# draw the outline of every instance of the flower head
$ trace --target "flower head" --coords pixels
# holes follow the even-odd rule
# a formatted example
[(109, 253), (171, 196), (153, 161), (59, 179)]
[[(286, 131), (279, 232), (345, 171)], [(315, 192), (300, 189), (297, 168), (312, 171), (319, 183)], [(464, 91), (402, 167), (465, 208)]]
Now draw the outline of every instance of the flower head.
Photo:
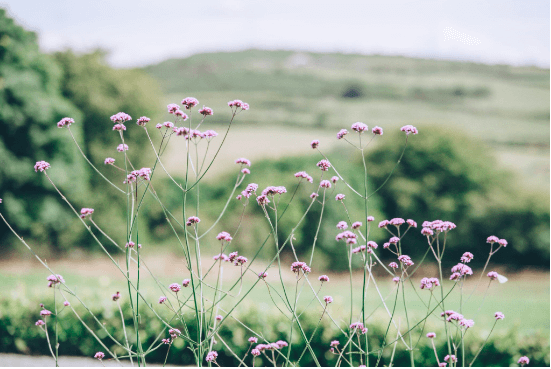
[(492, 271), (487, 274), (487, 276), (492, 280), (496, 280), (498, 277), (498, 273), (494, 271)]
[(265, 279), (268, 275), (268, 273), (266, 272), (262, 272), (258, 274), (260, 280), (261, 279)]
[(402, 131), (406, 133), (406, 135), (413, 134), (418, 134), (418, 132), (417, 128), (411, 125), (406, 125), (401, 128), (401, 132)]
[(301, 269), (304, 272), (302, 273), (307, 273), (311, 272), (311, 268), (304, 262), (293, 262), (291, 266), (291, 270), (295, 273), (299, 274)]
[(213, 109), (212, 109), (208, 107), (203, 106), (203, 108), (198, 111), (201, 114), (205, 116), (212, 115), (213, 115)]
[(59, 128), (63, 128), (65, 126), (69, 127), (72, 123), (76, 123), (75, 122), (73, 118), (66, 117), (62, 119), (57, 123), (57, 127)]
[(114, 125), (113, 128), (114, 131), (125, 131), (126, 129), (125, 125), (121, 123), (118, 123)]
[(83, 219), (87, 217), (92, 215), (94, 211), (94, 209), (88, 208), (82, 208), (80, 217)]
[(244, 110), (249, 110), (249, 104), (246, 103), (240, 100), (234, 100), (227, 103), (230, 108), (234, 107), (238, 108), (241, 107), (243, 111)]
[(188, 287), (191, 281), (190, 279), (184, 279), (182, 282), (182, 286), (184, 287)]
[(66, 307), (70, 306), (70, 302), (68, 301), (66, 301), (62, 304)]
[(337, 202), (338, 201), (343, 201), (345, 199), (345, 195), (343, 194), (337, 194), (335, 198)]
[(411, 227), (417, 228), (417, 223), (413, 220), (411, 219), (407, 219), (406, 223)]
[(228, 232), (223, 231), (218, 234), (216, 238), (217, 240), (222, 241), (231, 242), (232, 240), (232, 238)]
[(504, 314), (501, 312), (496, 312), (495, 315), (494, 314), (496, 320), (500, 320), (504, 319)]
[(44, 309), (40, 311), (40, 315), (43, 317), (49, 316), (53, 313), (51, 311)]
[(394, 218), (389, 221), (389, 224), (396, 226), (399, 226), (405, 223), (405, 220), (402, 218)]
[(190, 226), (194, 224), (198, 224), (200, 221), (200, 219), (199, 218), (195, 216), (192, 216), (188, 218), (186, 224), (188, 226)]
[(372, 133), (376, 135), (383, 135), (383, 129), (381, 127), (377, 126), (376, 126), (372, 129)]
[(300, 172), (295, 173), (295, 177), (298, 178), (303, 178), (307, 180), (308, 182), (313, 183), (313, 178), (304, 171), (300, 171)]
[(524, 357), (519, 358), (517, 362), (519, 364), (522, 366), (529, 364), (530, 361), (528, 357), (526, 356), (522, 356)]
[(133, 118), (127, 114), (123, 112), (120, 112), (110, 117), (111, 121), (114, 123), (122, 123), (128, 121), (129, 121)]
[(377, 249), (378, 247), (377, 243), (376, 243), (373, 241), (368, 241), (366, 245), (368, 248), (373, 249)]
[(472, 328), (470, 327), (474, 326), (474, 320), (470, 319), (463, 319), (459, 321), (459, 325), (465, 328), (465, 329)]
[(235, 265), (237, 266), (245, 264), (248, 260), (246, 257), (242, 256), (239, 256), (235, 259), (234, 264)]
[(239, 252), (235, 251), (231, 253), (230, 253), (228, 257), (229, 261), (233, 263), (236, 258), (237, 258), (238, 254), (238, 253)]
[(261, 193), (261, 195), (268, 196), (274, 196), (278, 194), (280, 195), (286, 193), (287, 191), (285, 187), (283, 186), (267, 186)]
[(159, 298), (159, 304), (164, 304), (162, 303), (166, 302), (167, 298), (168, 297), (162, 296)]
[(325, 295), (324, 300), (326, 303), (327, 304), (332, 303), (333, 301), (333, 300), (332, 296), (326, 296)]
[(98, 352), (94, 355), (94, 359), (95, 358), (101, 361), (105, 356), (106, 355), (102, 352)]
[(310, 195), (310, 198), (315, 199), (320, 196), (319, 195), (319, 194), (314, 192)]
[(380, 228), (384, 228), (388, 226), (390, 224), (388, 220), (384, 220), (380, 222), (379, 221), (378, 227)]
[(34, 167), (36, 173), (37, 171), (43, 172), (51, 167), (49, 163), (45, 161), (39, 161), (37, 162), (36, 163)]
[(205, 360), (208, 362), (215, 362), (217, 357), (218, 357), (218, 353), (215, 351), (210, 351), (206, 356)]
[(332, 342), (331, 340), (330, 346), (333, 347), (338, 347), (340, 343), (338, 340), (333, 340)]
[(420, 288), (423, 289), (427, 289), (431, 290), (435, 287), (440, 286), (440, 283), (438, 279), (436, 278), (425, 278), (427, 277), (423, 278), (422, 279), (420, 283)]
[(467, 263), (471, 261), (474, 257), (474, 255), (473, 254), (469, 252), (465, 252), (460, 259), (462, 263)]
[(351, 129), (356, 132), (361, 133), (368, 130), (368, 126), (365, 124), (361, 122), (357, 122), (353, 124), (352, 123)]
[(397, 263), (395, 262), (391, 262), (388, 266), (393, 269), (397, 269), (399, 267)]
[(61, 275), (54, 275), (52, 274), (46, 278), (48, 282), (48, 287), (52, 287), (56, 284), (63, 283), (65, 283), (65, 281)]
[(261, 355), (261, 351), (260, 350), (255, 348), (256, 349), (252, 349), (251, 351), (251, 355), (256, 356), (257, 356)]
[(453, 363), (457, 362), (457, 359), (455, 355), (446, 355), (444, 359), (444, 361), (448, 362)]
[(174, 114), (176, 111), (180, 110), (180, 106), (176, 104), (170, 104), (168, 105), (167, 106), (168, 111), (170, 114)]
[(337, 139), (342, 139), (346, 134), (347, 136), (348, 132), (346, 129), (341, 129), (337, 134)]
[(328, 180), (322, 180), (320, 183), (320, 187), (325, 188), (331, 188), (331, 186), (332, 186), (330, 181)]
[(362, 226), (362, 222), (356, 221), (358, 222), (354, 222), (351, 227), (353, 229), (358, 229)]
[(199, 102), (196, 98), (192, 97), (187, 97), (181, 101), (181, 104), (185, 106), (185, 108), (189, 110), (190, 109), (193, 107), (195, 107)]
[(458, 264), (453, 267), (452, 266), (451, 272), (454, 273), (458, 273), (462, 276), (469, 275), (473, 275), (473, 273), (472, 269), (468, 266), (462, 263), (458, 263)]
[(176, 293), (180, 291), (181, 290), (181, 286), (177, 283), (173, 283), (169, 285), (169, 289), (173, 292)]
[(215, 320), (217, 321), (221, 321), (223, 318), (223, 316), (221, 315), (216, 315)]
[(491, 244), (494, 243), (499, 242), (499, 238), (495, 236), (494, 237), (493, 235), (488, 237), (486, 242)]
[(410, 266), (414, 265), (413, 261), (411, 259), (408, 255), (400, 255), (398, 258), (399, 261), (406, 266)]
[(172, 338), (174, 339), (178, 337), (180, 334), (181, 336), (181, 331), (175, 328), (171, 328), (170, 330), (169, 328), (169, 333)]
[(108, 159), (107, 157), (104, 161), (104, 164), (109, 165), (111, 165), (115, 163), (115, 159), (113, 158), (108, 157)]
[(317, 166), (323, 171), (327, 171), (331, 166), (330, 162), (327, 160), (323, 159), (317, 163)]
[(372, 216), (368, 216), (367, 219), (368, 222), (371, 222), (375, 220), (376, 219)]
[(35, 322), (35, 326), (40, 326), (45, 325), (45, 322), (44, 321), (40, 319), (41, 320), (39, 320)]
[(120, 292), (117, 291), (116, 293), (112, 295), (112, 300), (115, 301), (119, 300), (121, 296)]
[(339, 230), (340, 229), (344, 230), (348, 228), (348, 224), (344, 221), (340, 221), (336, 226)]
[(229, 259), (227, 255), (223, 253), (219, 253), (221, 254), (218, 254), (214, 256), (213, 255), (213, 260), (217, 260), (221, 259), (223, 261), (229, 261)]
[(127, 144), (119, 144), (117, 147), (117, 151), (120, 152), (128, 151), (128, 149), (129, 149)]
[(426, 337), (432, 339), (436, 337), (436, 334), (434, 332), (430, 332), (428, 333), (427, 333)]
[(318, 277), (318, 280), (323, 283), (324, 282), (329, 282), (329, 277), (326, 275), (322, 275)]
[(150, 121), (151, 119), (145, 116), (142, 116), (136, 121), (137, 125), (145, 127), (146, 123)]
[(313, 140), (311, 143), (311, 145), (312, 149), (316, 149), (319, 145), (320, 144), (319, 140)]
[(239, 158), (235, 160), (236, 165), (237, 164), (240, 164), (245, 165), (250, 167), (251, 165), (251, 164), (250, 160), (249, 160), (245, 158)]
[(421, 233), (421, 234), (426, 236), (430, 236), (434, 235), (434, 233), (432, 229), (428, 228), (424, 227), (426, 228), (422, 228)]

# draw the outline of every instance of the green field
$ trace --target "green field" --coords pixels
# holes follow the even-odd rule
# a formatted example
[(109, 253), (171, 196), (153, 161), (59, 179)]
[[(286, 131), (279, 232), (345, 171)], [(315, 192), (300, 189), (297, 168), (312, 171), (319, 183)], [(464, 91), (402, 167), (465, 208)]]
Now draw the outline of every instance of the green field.
[[(159, 82), (166, 96), (165, 101), (178, 103), (185, 96), (196, 96), (201, 103), (213, 108), (216, 114), (209, 120), (222, 129), (229, 119), (229, 111), (225, 103), (230, 99), (237, 98), (250, 103), (252, 109), (238, 118), (240, 130), (238, 137), (231, 140), (227, 152), (232, 154), (240, 150), (257, 158), (284, 155), (288, 152), (300, 150), (294, 143), (305, 145), (314, 137), (322, 137), (324, 144), (341, 128), (348, 128), (353, 122), (362, 121), (371, 126), (378, 125), (387, 130), (397, 129), (406, 124), (412, 124), (421, 129), (433, 125), (442, 125), (470, 133), (490, 145), (503, 167), (512, 169), (522, 176), (524, 186), (539, 190), (549, 188), (549, 70), (530, 67), (518, 67), (395, 57), (249, 50), (242, 52), (201, 54), (184, 59), (169, 60), (144, 69)], [(357, 97), (350, 96), (350, 90), (356, 91)], [(326, 144), (332, 145), (336, 138)]]
[[(517, 329), (520, 333), (527, 334), (550, 330), (549, 314), (550, 304), (549, 273), (529, 271), (510, 275), (507, 284), (493, 282), (487, 290), (488, 282), (485, 277), (470, 300), (464, 304), (464, 315), (475, 319), (479, 333), (486, 332), (493, 322), (493, 312), (502, 311), (506, 316), (506, 320), (498, 326), (498, 330)], [(109, 296), (116, 291), (128, 291), (125, 279), (110, 261), (97, 258), (89, 260), (60, 261), (51, 263), (50, 267), (65, 278), (66, 282), (87, 303), (94, 307), (109, 307), (112, 303)], [(45, 279), (49, 273), (44, 267), (34, 262), (22, 262), (16, 266), (1, 265), (0, 283), (5, 287), (2, 296), (19, 302), (22, 306), (32, 310), (41, 301), (52, 298), (50, 289), (46, 287)], [(326, 271), (314, 272), (309, 279), (312, 287), (303, 279), (298, 285), (300, 293), (299, 307), (308, 307), (308, 311), (323, 311), (318, 303), (313, 301), (312, 286), (317, 291), (320, 286), (316, 276), (325, 272), (332, 280), (323, 286), (319, 296), (330, 295), (335, 299), (330, 311), (340, 323), (346, 322), (350, 314), (350, 291), (348, 274), (337, 274)], [(142, 269), (140, 290), (154, 303), (161, 295), (171, 296), (166, 286), (189, 276), (182, 263), (176, 255), (164, 258), (153, 254), (151, 258), (144, 257), (149, 266), (162, 285), (158, 286), (146, 269)], [(430, 293), (418, 289), (418, 282), (423, 276), (435, 274), (436, 270), (422, 270), (412, 279), (417, 294), (410, 285), (407, 290), (408, 312), (414, 321), (422, 319), (425, 315)], [(238, 316), (253, 306), (264, 312), (283, 318), (275, 307), (265, 284), (259, 282), (237, 311)], [(375, 324), (387, 318), (378, 293), (372, 282), (366, 293), (366, 312), (376, 312), (370, 323)], [(391, 310), (396, 291), (389, 275), (377, 275), (376, 281), (382, 295)], [(271, 295), (284, 312), (285, 308), (278, 294), (284, 296), (277, 275), (277, 266), (272, 266), (269, 271), (268, 283), (274, 290)], [(360, 272), (353, 277), (354, 314), (359, 314), (363, 276)], [(224, 281), (223, 290), (238, 280), (238, 268), (226, 263), (223, 270)], [(460, 292), (458, 288), (446, 299), (446, 308), (459, 310)], [(293, 296), (296, 286), (294, 275), (283, 270), (287, 293)], [(249, 272), (244, 279), (242, 294), (256, 282), (256, 273)], [(472, 291), (481, 272), (476, 270), (474, 278), (464, 286), (464, 296), (468, 296)], [(239, 301), (240, 297), (229, 297), (220, 307), (229, 309)], [(250, 269), (256, 272), (264, 269), (264, 262), (258, 262)], [(403, 301), (399, 296), (397, 315), (403, 317)], [(206, 282), (214, 285), (217, 271), (213, 270)], [(203, 259), (205, 272), (212, 264), (212, 259)], [(439, 325), (435, 318), (426, 327), (434, 327)], [(206, 296), (212, 298), (213, 291), (206, 288)], [(445, 288), (449, 289), (453, 285), (446, 281)], [(240, 284), (232, 292), (236, 295)], [(97, 271), (101, 271), (101, 276), (97, 277)], [(77, 300), (69, 300), (78, 305)], [(431, 299), (433, 309), (435, 300)], [(135, 278), (135, 270), (131, 275)]]

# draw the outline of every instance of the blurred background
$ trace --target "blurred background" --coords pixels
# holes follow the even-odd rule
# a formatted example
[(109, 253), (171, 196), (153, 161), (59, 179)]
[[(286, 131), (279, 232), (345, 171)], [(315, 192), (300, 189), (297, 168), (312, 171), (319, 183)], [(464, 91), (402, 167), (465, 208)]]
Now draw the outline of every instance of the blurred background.
[[(395, 1), (378, 5), (365, 2), (278, 2), (278, 6), (246, 1), (206, 1), (184, 7), (175, 0), (154, 4), (144, 1), (51, 2), (0, 1), (0, 181), (1, 212), (11, 224), (54, 269), (86, 296), (96, 301), (90, 305), (107, 320), (114, 318), (109, 296), (125, 284), (86, 230), (45, 179), (31, 169), (38, 159), (51, 162), (50, 174), (75, 207), (95, 208), (94, 220), (119, 243), (124, 243), (126, 199), (113, 190), (87, 165), (67, 132), (54, 125), (65, 115), (76, 119), (71, 128), (86, 155), (112, 182), (123, 181), (114, 168), (103, 166), (105, 157), (117, 157), (118, 135), (112, 132), (109, 116), (123, 110), (134, 118), (144, 115), (152, 118), (150, 125), (170, 119), (165, 106), (192, 95), (216, 112), (202, 128), (225, 132), (231, 115), (226, 102), (237, 98), (249, 103), (252, 109), (240, 115), (200, 191), (202, 225), (214, 222), (228, 198), (237, 173), (233, 160), (244, 156), (253, 162), (247, 181), (296, 189), (295, 171), (315, 172), (320, 157), (308, 147), (311, 139), (321, 140), (321, 148), (354, 188), (364, 186), (361, 158), (349, 145), (336, 139), (336, 132), (358, 121), (383, 127), (385, 134), (372, 144), (367, 157), (371, 191), (383, 184), (402, 151), (404, 138), (398, 128), (412, 123), (421, 133), (412, 137), (402, 162), (369, 205), (377, 221), (395, 217), (412, 218), (418, 222), (443, 218), (459, 225), (449, 239), (444, 268), (452, 267), (466, 250), (474, 253), (473, 268), (479, 274), (489, 251), (484, 239), (493, 233), (510, 243), (492, 258), (491, 268), (510, 278), (508, 283), (492, 287), (482, 312), (503, 311), (508, 317), (482, 364), (491, 365), (492, 354), (499, 354), (504, 366), (518, 354), (532, 355), (534, 363), (549, 366), (549, 189), (550, 147), (549, 2), (464, 1), (460, 3)], [(48, 273), (1, 223), (0, 232), (0, 353), (48, 354), (43, 338), (34, 328), (39, 303), (53, 299), (44, 281)], [(140, 221), (140, 239), (151, 266), (167, 284), (186, 277), (183, 256), (157, 202), (147, 198)], [(315, 270), (336, 277), (331, 291), (339, 305), (350, 303), (338, 283), (346, 283), (347, 256), (334, 240), (337, 222), (346, 218), (339, 203), (329, 201), (316, 249)], [(270, 231), (258, 206), (249, 206), (245, 212), (241, 234), (231, 245), (243, 255), (254, 255)], [(89, 355), (97, 350), (91, 338), (68, 314), (63, 338), (67, 343), (78, 336), (79, 342), (60, 346), (62, 355)], [(131, 123), (124, 134), (134, 166), (151, 166), (155, 159), (146, 136)], [(295, 233), (298, 256), (308, 255), (322, 208), (315, 206)], [(280, 227), (284, 239), (307, 207), (313, 187), (302, 186)], [(181, 215), (181, 194), (160, 171), (153, 182), (168, 210)], [(177, 180), (185, 175), (184, 146), (174, 140), (163, 156), (166, 168)], [(232, 201), (215, 232), (237, 228), (241, 203)], [(425, 251), (426, 240), (417, 232), (408, 236), (408, 254), (420, 259)], [(363, 219), (363, 205), (341, 186), (354, 221)], [(208, 261), (217, 252), (218, 244), (209, 238), (201, 248)], [(226, 332), (237, 346), (246, 333), (231, 325)], [(387, 233), (377, 229), (371, 233), (379, 245), (387, 240)], [(245, 304), (238, 313), (248, 317), (259, 306)], [(285, 328), (260, 327), (279, 339)], [(481, 319), (479, 338), (485, 337), (490, 326)], [(171, 358), (177, 363), (187, 360), (183, 349)], [(264, 261), (274, 254), (269, 246), (259, 254)], [(159, 295), (146, 278), (152, 296)], [(475, 290), (480, 300), (486, 289)], [(275, 308), (269, 318), (278, 321)], [(329, 323), (325, 335), (332, 337)], [(510, 342), (523, 342), (511, 349)]]

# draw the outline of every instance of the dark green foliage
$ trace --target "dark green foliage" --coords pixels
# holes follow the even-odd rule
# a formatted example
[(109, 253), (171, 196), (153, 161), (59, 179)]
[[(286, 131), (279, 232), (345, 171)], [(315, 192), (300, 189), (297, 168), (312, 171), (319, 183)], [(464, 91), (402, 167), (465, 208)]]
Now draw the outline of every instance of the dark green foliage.
[[(52, 166), (48, 173), (76, 208), (101, 206), (106, 218), (122, 218), (127, 199), (102, 182), (102, 191), (94, 190), (101, 179), (83, 159), (66, 129), (57, 128), (56, 123), (65, 116), (76, 119), (71, 129), (83, 150), (96, 166), (105, 171), (103, 161), (106, 156), (117, 157), (116, 147), (120, 141), (118, 133), (111, 131), (110, 116), (123, 110), (136, 119), (142, 115), (152, 115), (159, 107), (159, 92), (155, 82), (140, 70), (116, 70), (106, 65), (103, 52), (77, 56), (70, 51), (57, 53), (54, 57), (40, 53), (34, 33), (26, 31), (7, 17), (5, 10), (0, 9), (0, 195), (4, 200), (2, 212), (23, 236), (30, 237), (46, 251), (61, 252), (77, 246), (90, 247), (95, 245), (76, 217), (47, 181), (44, 175), (33, 171), (34, 162), (41, 160), (49, 161)], [(137, 129), (129, 129), (125, 135), (125, 141), (131, 148), (129, 154), (135, 165), (145, 164), (150, 154), (144, 155), (139, 148), (149, 144), (145, 135)], [(8, 251), (13, 239), (8, 229), (0, 224), (0, 243), (5, 246), (2, 251)], [(115, 227), (112, 221), (104, 227), (111, 232)], [(116, 179), (116, 184), (122, 184), (122, 179)]]
[[(426, 238), (420, 234), (422, 221), (440, 219), (452, 221), (458, 226), (448, 237), (446, 259), (452, 267), (466, 250), (476, 255), (472, 265), (479, 266), (485, 262), (489, 249), (485, 238), (494, 234), (509, 241), (509, 246), (496, 254), (492, 259), (495, 263), (505, 263), (512, 268), (530, 266), (546, 266), (549, 259), (549, 220), (548, 199), (518, 191), (514, 175), (496, 168), (494, 159), (483, 144), (463, 135), (432, 127), (423, 127), (419, 135), (411, 136), (403, 158), (386, 183), (369, 201), (369, 214), (377, 217), (370, 231), (370, 239), (381, 245), (390, 238), (387, 232), (377, 228), (378, 221), (395, 217), (412, 218), (419, 224), (419, 228), (412, 230), (404, 240), (404, 252), (414, 257), (421, 257), (427, 249)], [(282, 196), (278, 210), (280, 215), (295, 191), (298, 181), (294, 176), (295, 171), (305, 170), (315, 178), (314, 184), (302, 183), (298, 189), (291, 205), (278, 225), (278, 236), (280, 244), (284, 242), (311, 202), (309, 195), (316, 190), (322, 172), (314, 165), (322, 158), (314, 152), (310, 155), (257, 162), (253, 163), (252, 172), (233, 197), (251, 182), (259, 183), (259, 191), (270, 185), (284, 185), (289, 192)], [(345, 220), (348, 224), (365, 219), (364, 202), (340, 181), (327, 194), (327, 202), (321, 227), (316, 244), (315, 264), (341, 271), (349, 266), (343, 243), (335, 241), (337, 221)], [(378, 139), (378, 146), (368, 150), (367, 161), (369, 195), (382, 185), (392, 171), (404, 147), (405, 133), (394, 134), (388, 133)], [(257, 251), (270, 232), (269, 225), (261, 209), (251, 196), (237, 241), (231, 245), (249, 256)], [(201, 185), (201, 199), (203, 216), (208, 223), (215, 220), (229, 197), (233, 181), (232, 176), (221, 176), (222, 180)], [(322, 205), (316, 202), (294, 233), (293, 244), (300, 258), (309, 262)], [(357, 192), (363, 193), (363, 166), (358, 153), (347, 149), (327, 155), (341, 174)], [(233, 198), (217, 229), (230, 230), (237, 228), (242, 210), (241, 203)], [(164, 224), (164, 217), (158, 205), (154, 204), (146, 216), (160, 240), (170, 236), (172, 231)], [(161, 198), (175, 214), (181, 214), (181, 194), (166, 181), (159, 191)], [(261, 256), (273, 257), (274, 242), (270, 237)], [(348, 220), (344, 206), (335, 200), (336, 193), (346, 194), (344, 202), (350, 216)], [(290, 257), (292, 251), (289, 243), (282, 254)], [(391, 258), (391, 253), (381, 252), (383, 258)], [(323, 177), (330, 178), (334, 173), (330, 172)], [(270, 209), (272, 223), (274, 218)]]
[[(54, 250), (66, 246), (70, 239), (62, 242), (64, 232), (73, 222), (70, 212), (63, 204), (43, 174), (34, 173), (33, 166), (36, 161), (43, 160), (50, 162), (52, 167), (49, 171), (56, 179), (57, 185), (76, 200), (82, 199), (82, 194), (88, 190), (88, 173), (74, 146), (67, 143), (64, 131), (57, 128), (56, 123), (65, 116), (72, 116), (78, 121), (82, 116), (72, 103), (61, 95), (61, 71), (52, 58), (39, 52), (35, 34), (24, 30), (7, 17), (5, 10), (0, 9), (0, 187), (4, 201), (2, 213), (6, 215), (23, 235), (32, 237), (39, 243)], [(7, 245), (8, 230), (3, 224), (0, 228), (0, 244)], [(74, 124), (73, 128), (78, 140), (82, 135), (82, 125)]]
[[(421, 225), (424, 220), (447, 219), (457, 224), (457, 228), (450, 233), (448, 250), (456, 261), (465, 250), (475, 254), (474, 264), (483, 263), (490, 248), (485, 242), (487, 237), (494, 234), (509, 241), (508, 247), (495, 255), (493, 261), (515, 266), (539, 265), (546, 266), (549, 260), (549, 194), (538, 194), (524, 193), (513, 174), (500, 170), (485, 144), (452, 130), (427, 126), (420, 128), (420, 134), (410, 137), (405, 155), (389, 180), (378, 193), (383, 199), (383, 211), (389, 217), (413, 218)], [(369, 165), (369, 174), (376, 186), (381, 186), (396, 163), (396, 159), (402, 150), (403, 134), (390, 134), (388, 138), (385, 133), (386, 142), (398, 142), (394, 145), (382, 144), (368, 155), (369, 162), (377, 165)], [(426, 240), (419, 236), (418, 230), (407, 238), (407, 253), (418, 256), (425, 251)]]
[[(21, 301), (3, 299), (0, 303), (0, 352), (12, 352), (50, 355), (44, 333), (33, 324), (38, 318), (38, 307), (21, 306)], [(507, 331), (503, 330), (493, 333), (482, 352), (473, 366), (484, 366), (501, 367), (513, 365), (519, 357), (525, 355), (529, 356), (531, 366), (549, 366), (549, 339), (539, 334), (521, 335), (513, 328)], [(106, 352), (106, 360), (111, 357), (81, 323), (68, 307), (59, 314), (59, 354), (64, 355), (92, 357), (98, 351)], [(254, 332), (262, 332), (268, 341), (285, 340), (288, 334), (288, 325), (274, 312), (259, 311), (256, 307), (251, 306), (235, 317)], [(334, 339), (340, 340), (342, 346), (348, 339), (325, 317), (311, 344), (320, 364), (324, 366), (335, 366), (336, 356), (329, 353), (329, 342)], [(241, 359), (250, 347), (247, 338), (255, 335), (234, 319), (226, 319), (220, 331), (221, 337)], [(118, 310), (115, 303), (109, 300), (91, 307), (93, 312), (117, 341), (124, 342), (124, 335)], [(141, 318), (140, 333), (144, 348), (148, 348), (163, 329), (163, 325), (148, 308), (143, 307), (140, 311)], [(172, 346), (166, 363), (180, 365), (195, 364), (192, 352), (188, 349), (184, 339), (178, 338)], [(82, 306), (75, 306), (77, 312), (111, 350), (120, 356), (124, 352), (117, 347)], [(435, 366), (435, 358), (428, 340), (422, 335), (415, 354), (416, 366)], [(467, 336), (466, 355), (468, 365), (486, 337), (475, 327)], [(383, 336), (386, 329), (385, 322), (368, 325), (369, 351), (377, 350), (381, 345)], [(221, 340), (217, 339), (218, 343), (212, 347), (220, 353), (217, 362), (222, 366), (236, 366), (240, 363), (225, 347)], [(314, 313), (306, 313), (300, 320), (308, 338), (312, 334), (319, 319)], [(131, 346), (135, 340), (130, 305), (123, 301), (122, 306)], [(394, 366), (410, 366), (409, 355), (404, 349), (403, 344), (399, 343), (395, 353)], [(306, 346), (299, 334), (294, 334), (291, 361), (296, 361)], [(147, 355), (148, 363), (163, 363), (168, 346), (162, 344), (159, 349)], [(444, 331), (437, 331), (436, 345), (441, 359), (448, 353), (442, 338)], [(392, 352), (392, 345), (384, 349), (379, 366), (388, 365)], [(315, 366), (314, 362), (308, 350), (301, 361), (301, 366)], [(187, 324), (192, 338), (196, 335), (194, 324)], [(48, 320), (50, 337), (54, 337), (51, 316)], [(370, 365), (375, 365), (377, 356), (374, 352), (370, 357)], [(167, 320), (171, 318), (165, 311), (155, 306)], [(415, 329), (413, 336), (415, 343), (421, 332)], [(250, 353), (246, 359), (247, 365), (252, 365)], [(174, 326), (182, 330), (181, 323), (173, 322)], [(160, 338), (168, 338), (166, 328)], [(52, 301), (44, 301), (47, 307), (52, 305)], [(186, 316), (188, 322), (194, 321), (192, 316)], [(387, 344), (394, 340), (388, 336)], [(271, 365), (265, 360), (262, 366)], [(354, 364), (360, 365), (356, 356)], [(255, 365), (260, 367), (258, 358)], [(281, 356), (277, 362), (282, 363)]]

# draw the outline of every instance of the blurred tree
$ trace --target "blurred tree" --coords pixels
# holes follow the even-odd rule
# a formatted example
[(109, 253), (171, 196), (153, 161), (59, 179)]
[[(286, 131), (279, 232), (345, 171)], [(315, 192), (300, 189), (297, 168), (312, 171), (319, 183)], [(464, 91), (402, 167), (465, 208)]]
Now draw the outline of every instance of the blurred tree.
[[(52, 58), (39, 52), (36, 35), (15, 24), (6, 14), (5, 9), (0, 9), (0, 163), (0, 186), (4, 202), (2, 211), (23, 235), (30, 235), (43, 245), (47, 245), (55, 248), (59, 246), (59, 235), (71, 221), (71, 214), (43, 175), (34, 173), (33, 166), (36, 161), (43, 160), (49, 161), (52, 166), (50, 172), (62, 190), (77, 198), (87, 190), (88, 175), (74, 146), (67, 144), (64, 132), (56, 127), (56, 123), (65, 116), (70, 116), (80, 121), (81, 115), (74, 105), (61, 94), (61, 71)], [(0, 226), (0, 243), (5, 247), (9, 230), (4, 226)], [(75, 123), (74, 128), (77, 139), (81, 138), (82, 126)]]
[[(105, 62), (106, 51), (98, 50), (88, 54), (77, 55), (70, 50), (53, 54), (62, 69), (62, 94), (77, 106), (82, 113), (82, 125), (85, 137), (83, 150), (94, 165), (116, 184), (122, 184), (123, 178), (120, 172), (110, 166), (104, 166), (105, 157), (113, 157), (122, 163), (123, 156), (115, 150), (121, 142), (118, 132), (113, 132), (110, 116), (121, 111), (130, 115), (134, 119), (127, 124), (127, 129), (124, 133), (125, 142), (130, 148), (127, 153), (135, 167), (149, 166), (154, 158), (149, 141), (141, 128), (136, 126), (135, 122), (140, 116), (157, 117), (164, 111), (160, 109), (161, 94), (157, 83), (142, 70), (134, 69), (127, 70), (113, 69)], [(121, 244), (125, 243), (126, 225), (125, 219), (126, 197), (108, 184), (98, 174), (92, 173), (91, 182), (94, 189), (94, 196), (87, 198), (86, 207), (91, 207), (97, 210), (95, 221)], [(89, 237), (82, 239), (82, 246), (92, 246), (91, 241)], [(148, 239), (141, 234), (142, 243)], [(73, 144), (68, 136), (66, 144)], [(154, 125), (150, 123), (149, 130)]]
[[(110, 133), (111, 126), (110, 116), (120, 111), (125, 112), (132, 116), (134, 120), (144, 115), (148, 116), (157, 115), (162, 112), (159, 108), (161, 95), (158, 85), (154, 80), (142, 71), (137, 69), (124, 70), (114, 69), (108, 66), (105, 61), (106, 51), (98, 50), (88, 54), (78, 55), (70, 51), (58, 52), (53, 55), (63, 70), (62, 87), (62, 94), (77, 106), (83, 114), (82, 123), (86, 139), (84, 150), (93, 163), (101, 165), (106, 155), (113, 155), (116, 147), (120, 142), (119, 134)], [(140, 129), (128, 129), (125, 133), (125, 140), (128, 144), (143, 145), (149, 145), (147, 138)], [(129, 154), (136, 160), (144, 155), (137, 156), (137, 150), (130, 150)]]
[[(96, 175), (91, 176), (92, 170), (79, 153), (66, 129), (58, 129), (56, 123), (66, 115), (76, 120), (71, 129), (81, 147), (95, 165), (102, 165), (105, 157), (114, 156), (120, 139), (118, 134), (112, 132), (109, 116), (123, 110), (135, 119), (142, 115), (149, 115), (158, 110), (160, 94), (156, 83), (140, 70), (115, 70), (105, 63), (105, 52), (99, 51), (84, 55), (76, 55), (70, 51), (48, 55), (40, 53), (35, 34), (17, 25), (0, 8), (0, 163), (0, 183), (3, 212), (24, 236), (31, 236), (40, 245), (58, 252), (76, 245), (87, 247), (94, 244), (78, 220), (54, 191), (43, 175), (35, 174), (32, 168), (37, 160), (48, 160), (53, 167), (48, 171), (75, 207), (98, 207), (105, 211), (106, 228), (113, 227), (117, 222), (124, 226), (123, 211), (126, 200), (116, 194)], [(136, 166), (146, 159), (140, 149), (140, 145), (148, 145), (146, 136), (136, 128), (125, 132), (125, 140), (131, 148), (129, 152)], [(6, 237), (10, 236), (9, 229), (0, 226), (0, 242), (4, 246), (12, 244)], [(118, 216), (121, 222), (111, 221)], [(94, 196), (90, 196), (92, 187)]]
[[(405, 155), (389, 180), (378, 193), (383, 199), (383, 211), (390, 217), (414, 218), (421, 226), (422, 221), (439, 219), (452, 221), (458, 225), (450, 236), (447, 249), (456, 262), (464, 251), (474, 252), (475, 258), (472, 263), (485, 263), (490, 246), (485, 243), (487, 237), (494, 234), (509, 241), (509, 246), (495, 255), (491, 260), (516, 266), (537, 265), (549, 265), (549, 195), (524, 193), (516, 181), (514, 174), (499, 169), (494, 158), (485, 144), (455, 130), (426, 126), (418, 135), (410, 137)], [(369, 162), (377, 164), (368, 166), (368, 172), (376, 187), (380, 186), (394, 166), (403, 147), (400, 143), (405, 139), (397, 133), (390, 133), (385, 142), (398, 142), (394, 145), (382, 144), (368, 155)], [(408, 253), (418, 255), (426, 250), (426, 239), (415, 236), (408, 236), (407, 245)]]

